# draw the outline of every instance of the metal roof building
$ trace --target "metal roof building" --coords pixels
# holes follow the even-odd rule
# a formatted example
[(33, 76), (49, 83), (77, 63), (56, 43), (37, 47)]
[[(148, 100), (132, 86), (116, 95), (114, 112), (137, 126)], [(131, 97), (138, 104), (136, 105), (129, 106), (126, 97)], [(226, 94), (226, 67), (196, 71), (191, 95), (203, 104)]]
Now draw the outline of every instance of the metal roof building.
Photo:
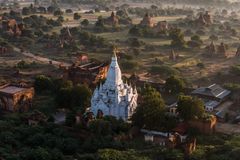
[(201, 87), (193, 91), (192, 94), (204, 99), (213, 100), (220, 102), (226, 99), (231, 93), (232, 92), (223, 88), (220, 85), (214, 84), (212, 85), (211, 85), (207, 87)]

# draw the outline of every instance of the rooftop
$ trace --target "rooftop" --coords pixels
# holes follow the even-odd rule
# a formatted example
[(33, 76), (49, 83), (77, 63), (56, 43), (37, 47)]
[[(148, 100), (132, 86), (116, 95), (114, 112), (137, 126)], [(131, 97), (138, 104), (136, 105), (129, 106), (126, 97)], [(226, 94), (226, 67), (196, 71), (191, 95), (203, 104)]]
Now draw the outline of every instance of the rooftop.
[(14, 94), (18, 92), (20, 92), (26, 90), (26, 88), (24, 88), (13, 86), (9, 85), (11, 86), (7, 86), (0, 88), (0, 93)]
[(207, 101), (205, 104), (206, 107), (216, 108), (220, 103), (221, 102), (213, 101)]
[(179, 123), (173, 130), (173, 131), (178, 133), (182, 135), (186, 134), (188, 129), (189, 129), (189, 126), (185, 123)]
[(108, 66), (108, 64), (103, 62), (104, 63), (96, 62), (91, 62), (84, 64), (71, 67), (74, 68), (83, 70), (90, 71), (97, 70), (102, 67)]
[(207, 87), (201, 87), (193, 91), (192, 94), (196, 94), (208, 96), (217, 98), (222, 99), (229, 95), (231, 92), (228, 90), (224, 89), (220, 86), (216, 84), (212, 84), (214, 85), (211, 85)]

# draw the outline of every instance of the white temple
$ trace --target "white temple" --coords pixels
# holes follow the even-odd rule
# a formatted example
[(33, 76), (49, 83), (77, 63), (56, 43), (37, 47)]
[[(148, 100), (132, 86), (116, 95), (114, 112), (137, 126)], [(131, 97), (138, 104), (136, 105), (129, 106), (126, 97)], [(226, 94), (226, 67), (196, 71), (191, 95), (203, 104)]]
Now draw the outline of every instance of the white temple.
[(104, 116), (107, 115), (115, 116), (116, 118), (120, 119), (120, 118), (126, 121), (131, 117), (135, 110), (137, 106), (137, 102), (138, 94), (136, 88), (133, 89), (132, 86), (127, 84), (128, 83), (123, 83), (122, 78), (121, 71), (118, 64), (116, 55), (114, 54), (108, 73), (107, 78), (104, 84), (100, 84), (100, 87), (97, 87), (94, 92), (91, 101), (91, 110), (94, 114), (96, 116), (98, 112), (98, 111), (102, 111)]

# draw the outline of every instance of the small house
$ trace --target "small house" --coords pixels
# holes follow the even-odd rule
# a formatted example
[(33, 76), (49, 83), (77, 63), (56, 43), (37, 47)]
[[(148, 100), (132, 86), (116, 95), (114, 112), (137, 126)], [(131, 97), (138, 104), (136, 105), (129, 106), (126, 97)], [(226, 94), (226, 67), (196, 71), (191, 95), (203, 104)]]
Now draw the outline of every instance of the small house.
[(212, 111), (217, 107), (223, 102), (227, 100), (230, 97), (231, 91), (228, 90), (223, 88), (219, 85), (215, 84), (213, 84), (207, 87), (201, 87), (196, 89), (191, 93), (193, 96), (197, 96), (197, 97), (202, 99), (203, 100), (205, 104), (205, 108), (206, 110), (211, 112)]

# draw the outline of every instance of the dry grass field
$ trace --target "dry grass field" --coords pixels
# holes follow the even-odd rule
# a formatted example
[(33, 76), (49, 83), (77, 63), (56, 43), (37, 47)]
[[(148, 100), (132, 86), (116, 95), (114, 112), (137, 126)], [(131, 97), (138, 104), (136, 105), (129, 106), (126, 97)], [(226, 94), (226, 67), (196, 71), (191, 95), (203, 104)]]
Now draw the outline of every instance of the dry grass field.
[[(202, 54), (206, 45), (210, 44), (209, 35), (205, 34), (200, 37), (204, 44), (201, 48), (196, 50), (192, 49), (189, 49), (181, 51), (176, 50), (175, 52), (179, 54), (181, 58), (175, 62), (170, 61), (168, 57), (171, 49), (168, 47), (171, 42), (169, 39), (151, 38), (138, 37), (139, 40), (143, 41), (146, 45), (150, 45), (155, 47), (155, 49), (151, 51), (147, 51), (144, 47), (140, 47), (141, 51), (139, 56), (133, 56), (133, 61), (137, 62), (139, 66), (136, 72), (140, 74), (145, 76), (151, 66), (153, 65), (156, 58), (164, 62), (164, 64), (169, 66), (175, 68), (180, 71), (181, 76), (185, 77), (189, 80), (197, 84), (206, 83), (210, 82), (210, 78), (214, 76), (218, 73), (226, 73), (230, 66), (234, 65), (239, 64), (239, 59), (233, 57), (236, 51), (237, 45), (228, 47), (229, 56), (227, 59), (221, 58), (213, 58), (202, 56)], [(43, 45), (37, 44), (30, 47), (29, 49), (32, 53), (42, 57), (48, 58), (53, 60), (71, 63), (73, 58), (70, 53), (65, 52), (61, 51), (53, 50), (46, 49)], [(63, 27), (69, 26), (70, 27), (77, 27), (83, 19), (88, 19), (92, 25), (96, 22), (99, 16), (106, 17), (110, 16), (111, 12), (102, 12), (91, 14), (87, 14), (82, 11), (73, 11), (75, 12), (79, 12), (82, 16), (80, 20), (73, 20), (73, 13), (69, 14), (63, 13), (64, 20)], [(117, 44), (119, 49), (125, 50), (129, 49), (124, 45), (121, 44), (127, 40), (127, 39), (133, 37), (128, 34), (129, 29), (125, 29), (119, 32), (115, 32), (93, 33), (97, 35), (104, 38), (111, 43)], [(4, 68), (11, 68), (15, 66), (18, 61), (22, 60), (31, 61), (35, 61), (36, 59), (27, 58), (22, 55), (16, 55), (13, 57), (0, 57), (0, 65)], [(184, 16), (161, 16), (155, 17), (153, 19), (155, 23), (166, 20), (170, 23), (173, 23), (180, 19), (186, 18)], [(109, 60), (111, 53), (88, 52), (87, 54), (92, 58), (104, 60)], [(231, 37), (227, 38), (220, 35), (218, 41), (214, 41), (217, 45), (223, 42), (227, 44), (233, 44), (239, 41), (239, 37)], [(142, 18), (132, 16), (133, 20), (133, 24), (138, 24)], [(57, 17), (50, 14), (42, 14), (49, 18), (56, 19)], [(59, 33), (61, 27), (56, 27), (51, 32), (55, 32)], [(161, 76), (157, 76), (152, 78), (154, 80), (161, 80)], [(188, 41), (192, 38), (189, 36), (185, 36), (185, 41)], [(197, 65), (201, 63), (205, 66), (200, 69)], [(37, 72), (43, 72), (39, 69), (33, 69)], [(206, 81), (201, 80), (206, 78)], [(120, 41), (122, 43), (117, 43)]]
[[(161, 16), (157, 17), (153, 17), (154, 24), (155, 23), (156, 23), (160, 21), (165, 21), (172, 22), (177, 20), (181, 18), (184, 18), (186, 16)], [(143, 18), (135, 17), (133, 20), (133, 24), (139, 24), (142, 19)]]

